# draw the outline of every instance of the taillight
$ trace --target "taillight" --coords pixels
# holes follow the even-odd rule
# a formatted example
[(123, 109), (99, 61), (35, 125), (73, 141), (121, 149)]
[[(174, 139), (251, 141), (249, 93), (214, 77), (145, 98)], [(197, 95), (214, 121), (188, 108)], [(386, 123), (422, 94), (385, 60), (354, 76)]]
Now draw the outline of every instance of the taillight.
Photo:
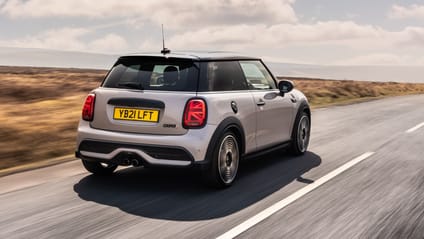
[(88, 121), (92, 121), (94, 116), (94, 109), (95, 99), (95, 95), (94, 93), (90, 93), (86, 98), (85, 102), (83, 106), (82, 113), (82, 119)]
[(187, 103), (185, 107), (183, 119), (183, 127), (187, 129), (190, 128), (200, 128), (204, 126), (206, 122), (207, 113), (207, 109), (205, 101), (201, 99), (192, 99), (187, 102)]

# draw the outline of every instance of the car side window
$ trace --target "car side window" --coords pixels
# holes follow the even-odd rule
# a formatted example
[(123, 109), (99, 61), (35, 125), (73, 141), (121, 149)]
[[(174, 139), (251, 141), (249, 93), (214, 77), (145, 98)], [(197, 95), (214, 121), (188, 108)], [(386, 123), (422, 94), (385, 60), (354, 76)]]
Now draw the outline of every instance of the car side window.
[(247, 90), (248, 88), (247, 83), (245, 79), (241, 68), (237, 61), (218, 61), (214, 62), (209, 62), (207, 67), (208, 91), (230, 91)]
[(247, 82), (250, 90), (261, 90), (276, 89), (276, 86), (274, 81), (272, 77), (268, 71), (263, 64), (259, 61), (240, 61), (240, 65), (241, 67)]

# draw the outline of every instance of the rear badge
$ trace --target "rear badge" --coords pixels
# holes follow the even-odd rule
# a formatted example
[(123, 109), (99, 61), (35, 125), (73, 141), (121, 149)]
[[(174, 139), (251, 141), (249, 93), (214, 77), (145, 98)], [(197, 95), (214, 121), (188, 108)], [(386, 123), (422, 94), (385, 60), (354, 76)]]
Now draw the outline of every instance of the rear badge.
[(163, 124), (163, 127), (166, 128), (176, 128), (176, 124)]

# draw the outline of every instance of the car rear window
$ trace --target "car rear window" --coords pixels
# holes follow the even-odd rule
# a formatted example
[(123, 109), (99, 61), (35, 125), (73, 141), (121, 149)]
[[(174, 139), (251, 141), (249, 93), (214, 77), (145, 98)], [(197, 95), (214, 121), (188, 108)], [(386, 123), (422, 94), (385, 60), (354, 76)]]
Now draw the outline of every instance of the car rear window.
[(115, 64), (104, 81), (101, 87), (112, 88), (137, 89), (144, 90), (173, 91), (196, 91), (198, 82), (198, 70), (192, 61), (188, 60), (171, 58), (147, 57), (122, 57)]

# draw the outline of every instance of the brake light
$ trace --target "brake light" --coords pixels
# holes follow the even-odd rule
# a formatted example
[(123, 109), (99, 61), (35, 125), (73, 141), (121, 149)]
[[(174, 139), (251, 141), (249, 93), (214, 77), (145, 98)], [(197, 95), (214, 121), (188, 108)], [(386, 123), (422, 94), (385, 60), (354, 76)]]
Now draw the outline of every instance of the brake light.
[(90, 93), (86, 98), (85, 102), (83, 106), (82, 113), (82, 119), (88, 121), (92, 121), (94, 116), (94, 111), (95, 95), (94, 93)]
[(204, 100), (200, 99), (192, 99), (187, 102), (184, 112), (183, 121), (183, 127), (187, 129), (190, 128), (200, 128), (204, 126), (206, 122), (207, 112), (206, 104)]

